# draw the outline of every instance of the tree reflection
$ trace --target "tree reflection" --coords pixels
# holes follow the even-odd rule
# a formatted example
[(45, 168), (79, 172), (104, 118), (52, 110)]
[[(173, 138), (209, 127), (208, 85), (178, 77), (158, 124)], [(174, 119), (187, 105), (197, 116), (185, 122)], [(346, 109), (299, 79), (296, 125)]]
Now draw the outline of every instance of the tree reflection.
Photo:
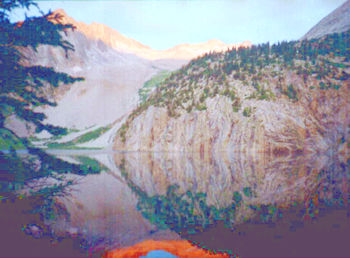
[[(233, 192), (231, 204), (224, 207), (218, 207), (214, 205), (208, 205), (207, 194), (202, 192), (193, 192), (189, 190), (181, 192), (179, 185), (175, 184), (171, 184), (167, 188), (166, 194), (157, 194), (151, 195), (142, 189), (132, 181), (129, 173), (126, 169), (125, 158), (118, 164), (122, 174), (126, 180), (129, 186), (138, 197), (138, 202), (137, 207), (145, 218), (162, 230), (168, 228), (182, 235), (195, 234), (200, 232), (220, 221), (224, 222), (226, 228), (234, 229), (238, 224), (247, 223), (273, 223), (282, 218), (288, 213), (297, 210), (298, 215), (302, 221), (312, 219), (316, 219), (322, 210), (326, 210), (330, 208), (347, 208), (349, 212), (349, 184), (350, 180), (349, 165), (343, 163), (339, 164), (333, 163), (320, 171), (317, 177), (312, 177), (314, 187), (303, 193), (304, 199), (292, 201), (287, 199), (285, 202), (277, 201), (280, 195), (273, 186), (270, 190), (277, 200), (269, 203), (264, 203), (264, 200), (257, 198), (257, 194), (250, 186), (242, 187), (242, 191), (237, 191)], [(243, 218), (237, 221), (237, 213), (243, 213)], [(308, 181), (301, 181), (306, 184)]]
[[(54, 242), (61, 241), (68, 236), (59, 236), (54, 233), (50, 226), (56, 222), (59, 217), (63, 217), (65, 221), (70, 221), (70, 215), (66, 206), (62, 204), (62, 200), (71, 197), (74, 190), (73, 186), (79, 183), (83, 176), (90, 174), (98, 174), (106, 168), (94, 159), (77, 157), (80, 164), (73, 164), (47, 154), (43, 151), (38, 149), (33, 149), (30, 154), (26, 152), (20, 155), (15, 151), (0, 156), (3, 172), (0, 181), (0, 194), (4, 202), (16, 208), (22, 213), (27, 214), (28, 218), (24, 221), (20, 222), (23, 232), (35, 238), (48, 238)], [(82, 239), (80, 245), (89, 248)], [(17, 226), (18, 222), (12, 222)], [(16, 215), (13, 219), (16, 220)]]
[(165, 229), (169, 228), (180, 234), (182, 233), (191, 234), (198, 232), (220, 220), (225, 222), (228, 227), (232, 227), (234, 223), (236, 207), (241, 205), (242, 197), (239, 192), (234, 192), (232, 199), (232, 203), (230, 206), (223, 208), (218, 208), (212, 205), (207, 205), (206, 198), (207, 197), (206, 193), (195, 193), (188, 191), (185, 193), (178, 193), (179, 186), (175, 184), (168, 187), (166, 195), (159, 195), (149, 196), (130, 180), (126, 171), (125, 170), (124, 160), (120, 167), (122, 174), (125, 178), (129, 186), (138, 197), (138, 202), (137, 207), (143, 216), (160, 229)]

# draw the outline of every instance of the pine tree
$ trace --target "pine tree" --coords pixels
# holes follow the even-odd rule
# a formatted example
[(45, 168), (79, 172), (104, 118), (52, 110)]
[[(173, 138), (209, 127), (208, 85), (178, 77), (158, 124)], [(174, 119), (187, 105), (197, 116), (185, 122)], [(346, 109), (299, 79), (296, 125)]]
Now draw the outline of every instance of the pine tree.
[(14, 114), (19, 118), (35, 125), (37, 132), (45, 130), (55, 135), (65, 133), (65, 129), (60, 127), (44, 124), (45, 115), (34, 111), (35, 107), (46, 105), (55, 106), (56, 104), (48, 99), (44, 93), (44, 89), (49, 85), (56, 87), (63, 83), (66, 84), (81, 80), (83, 78), (74, 78), (64, 73), (57, 72), (52, 68), (40, 66), (25, 66), (22, 61), (26, 58), (21, 50), (25, 48), (31, 48), (36, 51), (39, 45), (44, 44), (63, 48), (67, 55), (69, 50), (74, 50), (73, 46), (62, 38), (61, 31), (66, 33), (68, 29), (73, 29), (73, 25), (65, 25), (60, 22), (61, 18), (58, 14), (55, 15), (50, 12), (40, 17), (28, 17), (22, 22), (11, 22), (9, 17), (12, 11), (18, 7), (29, 8), (37, 5), (31, 0), (7, 0), (0, 2), (0, 107), (0, 128), (4, 127), (4, 121), (9, 115)]
[[(65, 162), (47, 154), (42, 150), (32, 147), (27, 139), (18, 137), (14, 132), (5, 127), (5, 119), (10, 115), (14, 115), (35, 126), (37, 132), (45, 130), (54, 135), (64, 134), (67, 129), (44, 123), (45, 114), (34, 111), (36, 107), (44, 105), (55, 106), (55, 102), (50, 101), (45, 94), (45, 88), (49, 86), (57, 87), (63, 84), (67, 84), (84, 79), (71, 77), (67, 74), (58, 72), (51, 68), (38, 65), (32, 66), (23, 64), (26, 57), (23, 53), (25, 48), (32, 48), (35, 52), (40, 44), (64, 48), (66, 54), (74, 50), (73, 45), (63, 39), (61, 33), (65, 33), (69, 30), (74, 29), (72, 25), (61, 23), (61, 16), (49, 12), (38, 17), (27, 17), (21, 22), (11, 22), (10, 15), (17, 8), (22, 8), (39, 7), (31, 0), (0, 0), (0, 143), (10, 142), (7, 146), (7, 150), (0, 150), (1, 177), (0, 182), (0, 195), (17, 190), (28, 181), (42, 177), (53, 176), (57, 173), (95, 173), (100, 171), (84, 166), (76, 165)], [(26, 158), (19, 157), (12, 146), (19, 142), (27, 149), (28, 153)], [(56, 195), (58, 190), (53, 189)]]

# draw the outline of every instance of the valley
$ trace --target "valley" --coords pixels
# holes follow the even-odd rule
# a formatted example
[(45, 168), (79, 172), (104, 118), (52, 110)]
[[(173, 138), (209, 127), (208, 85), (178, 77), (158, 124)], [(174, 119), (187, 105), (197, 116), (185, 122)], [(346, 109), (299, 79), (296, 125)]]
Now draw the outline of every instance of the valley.
[[(76, 83), (73, 87), (63, 86), (54, 90), (48, 90), (47, 94), (59, 104), (55, 107), (46, 107), (37, 110), (46, 114), (48, 123), (69, 128), (73, 130), (78, 130), (82, 133), (73, 133), (58, 140), (45, 133), (35, 136), (33, 143), (37, 146), (52, 148), (78, 148), (94, 147), (99, 148), (109, 148), (113, 142), (110, 135), (96, 142), (90, 143), (78, 139), (83, 132), (87, 132), (93, 135), (95, 131), (106, 127), (110, 127), (109, 135), (114, 134), (121, 125), (121, 121), (137, 106), (141, 99), (146, 97), (138, 94), (152, 78), (165, 73), (169, 74), (189, 62), (190, 59), (207, 52), (217, 50), (223, 50), (234, 47), (245, 46), (250, 46), (249, 42), (227, 45), (219, 41), (214, 40), (199, 44), (189, 44), (178, 46), (164, 51), (154, 50), (134, 40), (127, 38), (116, 31), (104, 25), (95, 23), (89, 25), (76, 21), (70, 17), (62, 10), (58, 10), (53, 13), (62, 16), (62, 22), (73, 24), (77, 29), (73, 32), (68, 32), (65, 38), (74, 45), (75, 51), (69, 52), (66, 59), (63, 50), (48, 46), (39, 46), (37, 53), (26, 48), (24, 52), (30, 58), (26, 62), (30, 64), (49, 66), (71, 75), (83, 77), (85, 81)], [(21, 130), (24, 135), (32, 134), (32, 131), (19, 127), (20, 122), (13, 119), (8, 119), (8, 127), (14, 130)], [(70, 142), (75, 138), (75, 143)]]
[[(86, 23), (69, 16), (64, 9), (58, 9), (44, 17), (12, 22), (6, 16), (10, 11), (16, 1), (0, 7), (0, 29), (6, 31), (0, 38), (0, 68), (1, 100), (0, 157), (1, 161), (0, 198), (7, 210), (15, 210), (17, 215), (7, 227), (19, 231), (15, 234), (3, 231), (1, 237), (21, 235), (21, 247), (30, 240), (64, 246), (60, 241), (70, 239), (67, 253), (87, 257), (136, 257), (155, 258), (152, 250), (179, 257), (249, 257), (318, 256), (341, 257), (350, 250), (346, 241), (350, 236), (350, 98), (350, 0), (328, 14), (300, 37), (293, 40), (253, 44), (250, 40), (228, 44), (214, 38), (203, 42), (179, 44), (163, 50), (154, 49), (104, 24), (95, 22)], [(0, 249), (0, 255), (39, 255), (38, 248), (13, 248), (9, 245)], [(207, 18), (220, 23), (223, 30), (239, 25), (223, 22), (217, 14)], [(139, 15), (146, 13), (132, 3), (121, 1)], [(190, 21), (199, 24), (202, 31), (211, 30), (201, 24), (201, 17)], [(164, 14), (151, 12), (155, 16), (167, 21)], [(181, 2), (181, 7), (185, 10), (193, 3)], [(242, 30), (251, 23), (242, 18)], [(174, 24), (181, 25), (181, 19), (175, 19)], [(262, 22), (269, 26), (270, 17)], [(162, 28), (158, 22), (154, 28)]]

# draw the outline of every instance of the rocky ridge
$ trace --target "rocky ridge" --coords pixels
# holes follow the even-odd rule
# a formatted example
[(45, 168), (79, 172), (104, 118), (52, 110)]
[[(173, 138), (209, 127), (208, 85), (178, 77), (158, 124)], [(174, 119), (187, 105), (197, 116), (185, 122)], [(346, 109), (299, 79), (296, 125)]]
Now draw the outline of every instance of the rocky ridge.
[(319, 38), (327, 34), (332, 33), (339, 32), (337, 33), (344, 32), (350, 29), (350, 1), (346, 1), (346, 2), (324, 18), (317, 24), (306, 33), (301, 39), (308, 39)]
[(248, 41), (234, 44), (226, 44), (218, 40), (213, 39), (206, 42), (194, 44), (181, 44), (165, 50), (155, 50), (133, 39), (127, 37), (115, 30), (105, 25), (94, 22), (90, 24), (86, 24), (82, 22), (77, 22), (66, 14), (64, 10), (59, 9), (54, 12), (62, 16), (62, 22), (73, 24), (76, 28), (76, 30), (81, 32), (89, 38), (95, 40), (100, 40), (114, 49), (122, 52), (134, 54), (142, 58), (150, 60), (155, 60), (170, 59), (183, 60), (183, 63), (193, 58), (195, 58), (205, 53), (212, 51), (226, 51), (227, 49), (236, 48), (242, 46), (249, 46), (252, 44)]
[(118, 150), (147, 151), (170, 151), (195, 152), (208, 157), (214, 152), (225, 151), (237, 151), (251, 153), (267, 152), (277, 155), (289, 155), (327, 153), (334, 153), (344, 147), (349, 139), (349, 83), (350, 65), (348, 57), (349, 32), (341, 34), (332, 34), (317, 41), (285, 42), (270, 46), (266, 44), (219, 53), (208, 54), (194, 60), (165, 80), (146, 102), (134, 111), (119, 131), (115, 139), (114, 148)]

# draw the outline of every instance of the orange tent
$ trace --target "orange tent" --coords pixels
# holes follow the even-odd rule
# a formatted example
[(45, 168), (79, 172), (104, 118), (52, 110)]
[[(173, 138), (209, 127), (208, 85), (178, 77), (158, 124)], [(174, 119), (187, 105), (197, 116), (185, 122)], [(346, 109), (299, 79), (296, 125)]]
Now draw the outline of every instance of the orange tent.
[(142, 256), (146, 256), (150, 251), (155, 250), (163, 250), (181, 258), (227, 258), (231, 257), (227, 254), (222, 253), (217, 254), (193, 245), (189, 242), (185, 240), (159, 241), (148, 240), (130, 247), (119, 249), (114, 250), (106, 253), (104, 258), (138, 258)]

